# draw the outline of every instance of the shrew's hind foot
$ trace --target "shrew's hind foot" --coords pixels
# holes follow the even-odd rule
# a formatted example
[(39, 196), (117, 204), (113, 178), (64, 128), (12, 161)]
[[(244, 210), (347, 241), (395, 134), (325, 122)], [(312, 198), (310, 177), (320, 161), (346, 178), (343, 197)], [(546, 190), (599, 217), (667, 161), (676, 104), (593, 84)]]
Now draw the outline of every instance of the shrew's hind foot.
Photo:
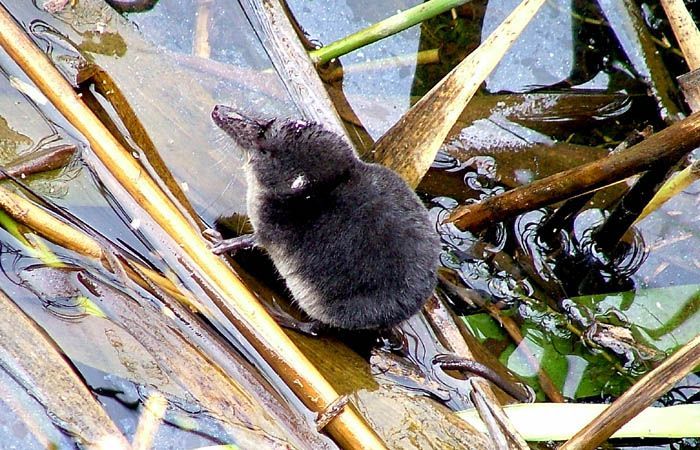
[(263, 305), (268, 313), (281, 327), (299, 332), (306, 335), (315, 337), (328, 330), (328, 327), (321, 322), (313, 319), (305, 320), (301, 320), (291, 315), (274, 303), (270, 304), (263, 302)]

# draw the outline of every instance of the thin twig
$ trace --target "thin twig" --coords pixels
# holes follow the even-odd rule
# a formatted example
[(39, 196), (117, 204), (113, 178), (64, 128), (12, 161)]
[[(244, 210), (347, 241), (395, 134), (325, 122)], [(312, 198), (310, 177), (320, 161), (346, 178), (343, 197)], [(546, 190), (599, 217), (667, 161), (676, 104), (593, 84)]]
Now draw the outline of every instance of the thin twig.
[(533, 209), (551, 204), (613, 183), (645, 170), (661, 161), (676, 160), (700, 145), (700, 113), (696, 113), (651, 136), (637, 145), (603, 159), (565, 171), (487, 199), (477, 204), (459, 207), (446, 219), (462, 229), (478, 230), (492, 223), (501, 221)]
[(331, 82), (339, 80), (348, 74), (374, 70), (384, 70), (404, 66), (435, 64), (440, 63), (440, 53), (438, 48), (425, 50), (416, 53), (408, 54), (373, 60), (356, 64), (335, 67), (335, 68), (321, 75), (325, 82)]
[(660, 396), (670, 389), (696, 367), (700, 364), (700, 334), (675, 353), (655, 369), (648, 373), (614, 402), (602, 413), (582, 429), (561, 447), (562, 450), (586, 450), (596, 448), (622, 426), (651, 404)]
[(381, 21), (351, 35), (308, 53), (315, 64), (324, 64), (335, 58), (351, 52), (364, 46), (390, 36), (465, 3), (470, 0), (430, 0)]
[(492, 304), (486, 301), (477, 293), (470, 294), (467, 289), (461, 287), (456, 285), (444, 275), (441, 271), (438, 275), (440, 283), (449, 293), (458, 297), (465, 301), (471, 301), (481, 308), (485, 311), (504, 328), (516, 345), (519, 351), (523, 354), (528, 364), (537, 374), (540, 385), (548, 398), (554, 402), (566, 402), (560, 391), (558, 390), (549, 376), (540, 365), (538, 360), (529, 348), (518, 326), (512, 318), (502, 315), (498, 309)]
[[(447, 308), (437, 297), (433, 296), (430, 303), (423, 309), (434, 330), (449, 349), (457, 356), (474, 360), (474, 355), (465, 340)], [(490, 386), (483, 379), (483, 383), (474, 382), (473, 386), (478, 386), (478, 398), (482, 399), (487, 406), (475, 403), (481, 414), (483, 408), (488, 408), (490, 414), (495, 414), (495, 411), (500, 411), (499, 417), (505, 417), (501, 405)], [(519, 443), (525, 442), (506, 418), (498, 427), (489, 430), (492, 439), (500, 440), (507, 436)], [(512, 447), (527, 449), (527, 445)]]

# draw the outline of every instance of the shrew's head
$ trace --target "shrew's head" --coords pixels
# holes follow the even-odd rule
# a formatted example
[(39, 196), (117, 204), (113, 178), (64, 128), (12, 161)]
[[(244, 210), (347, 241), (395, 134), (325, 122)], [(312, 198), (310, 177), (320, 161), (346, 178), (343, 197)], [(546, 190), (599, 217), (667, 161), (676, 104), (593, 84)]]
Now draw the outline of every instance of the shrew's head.
[(351, 147), (338, 135), (325, 129), (320, 124), (302, 121), (273, 119), (267, 120), (251, 119), (226, 106), (217, 105), (212, 113), (213, 121), (248, 153), (248, 170), (252, 170), (260, 187), (280, 196), (294, 196), (303, 195), (333, 184), (333, 180), (345, 175), (360, 162)]

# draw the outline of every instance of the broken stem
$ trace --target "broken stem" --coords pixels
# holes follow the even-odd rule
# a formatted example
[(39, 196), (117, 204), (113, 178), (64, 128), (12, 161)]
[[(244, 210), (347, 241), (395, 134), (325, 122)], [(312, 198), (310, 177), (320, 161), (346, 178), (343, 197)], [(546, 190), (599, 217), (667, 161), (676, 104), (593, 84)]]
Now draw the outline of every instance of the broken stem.
[(616, 182), (642, 171), (652, 168), (655, 164), (677, 160), (693, 149), (700, 145), (700, 113), (695, 113), (687, 118), (668, 127), (636, 145), (597, 161), (564, 171), (524, 186), (487, 199), (479, 203), (459, 207), (448, 217), (447, 222), (453, 222), (461, 229), (477, 230), (492, 224), (528, 211), (560, 201)]

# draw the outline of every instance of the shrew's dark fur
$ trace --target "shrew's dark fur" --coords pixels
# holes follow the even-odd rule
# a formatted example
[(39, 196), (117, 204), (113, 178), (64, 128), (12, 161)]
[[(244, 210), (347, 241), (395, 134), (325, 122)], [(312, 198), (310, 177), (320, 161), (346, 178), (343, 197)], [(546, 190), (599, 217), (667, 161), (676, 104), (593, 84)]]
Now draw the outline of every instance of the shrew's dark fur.
[(299, 306), (312, 318), (331, 326), (347, 329), (363, 329), (391, 327), (417, 313), (435, 288), (439, 241), (424, 207), (415, 194), (397, 174), (382, 166), (362, 162), (340, 137), (317, 124), (286, 120), (251, 120), (224, 106), (217, 106), (212, 115), (215, 122), (247, 152), (248, 213), (255, 232), (255, 242), (267, 251)]

